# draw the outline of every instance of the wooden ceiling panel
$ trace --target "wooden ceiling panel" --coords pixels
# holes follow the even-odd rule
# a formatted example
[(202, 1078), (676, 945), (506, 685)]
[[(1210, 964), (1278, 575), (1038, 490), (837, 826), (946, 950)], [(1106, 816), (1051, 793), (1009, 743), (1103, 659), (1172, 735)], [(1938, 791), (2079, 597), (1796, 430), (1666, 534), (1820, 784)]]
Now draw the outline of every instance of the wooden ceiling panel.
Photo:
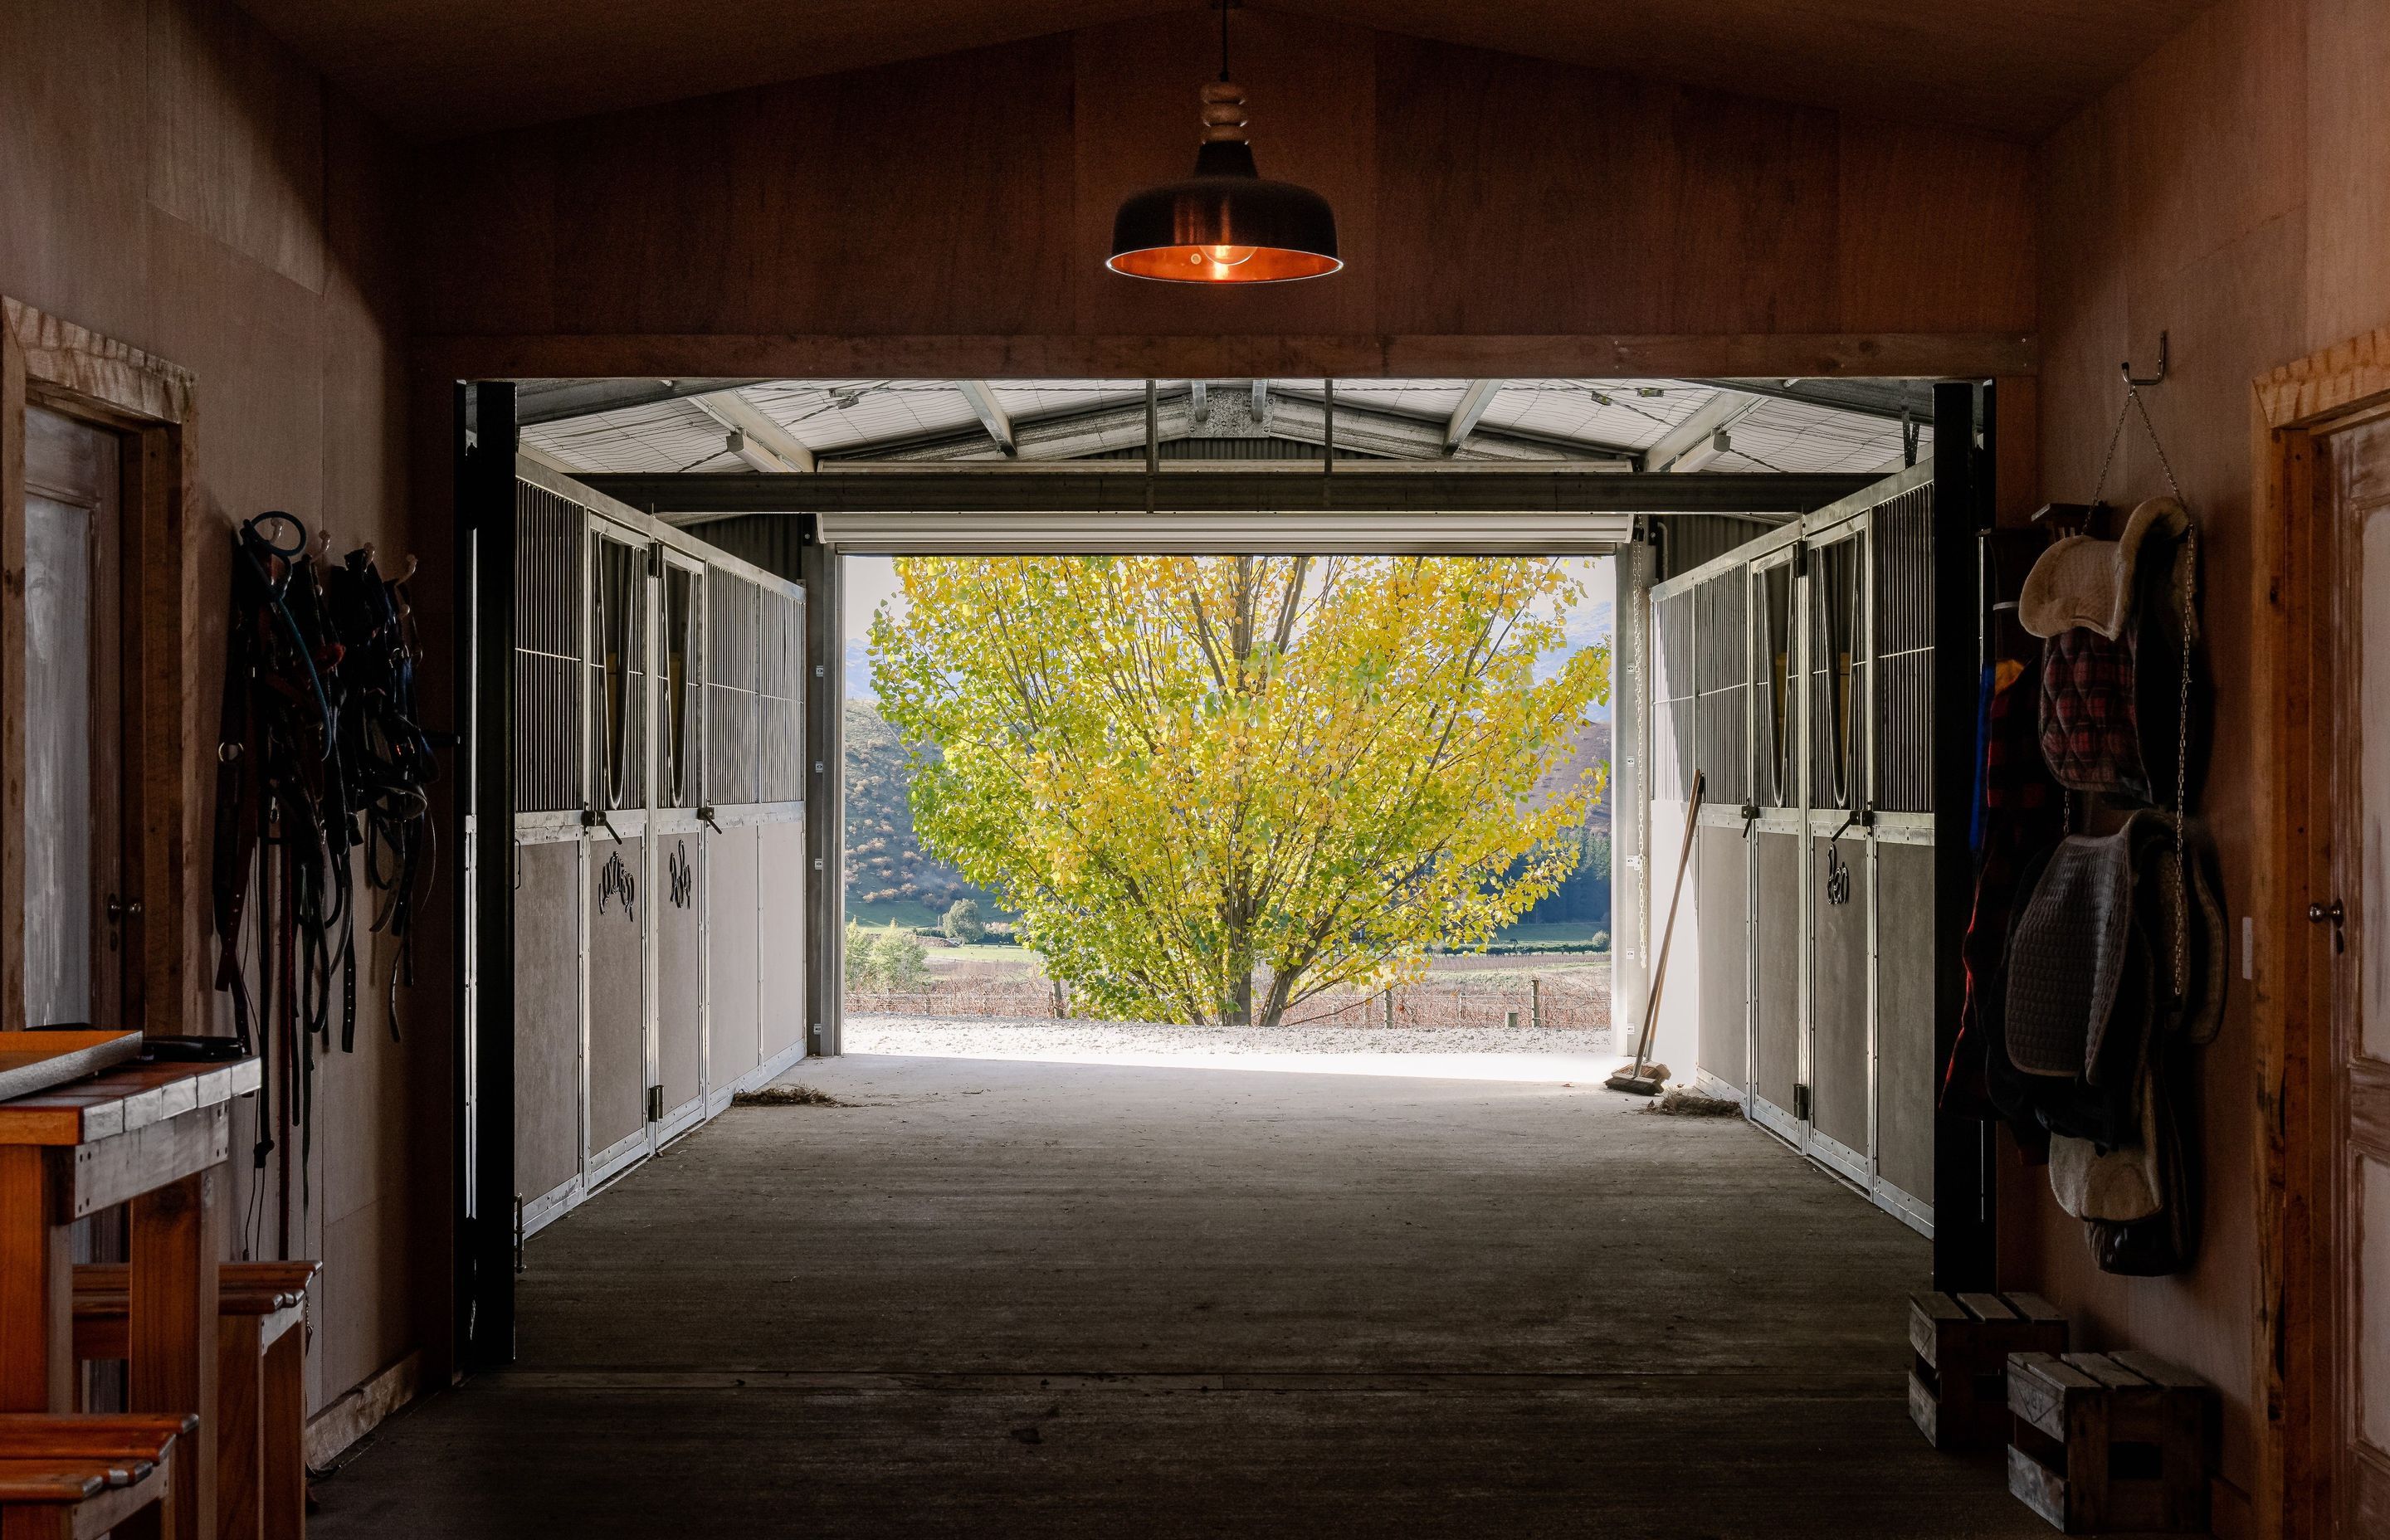
[[(654, 0), (608, 6), (564, 0), (241, 0), (244, 6), (401, 131), (430, 141), (923, 58), (1161, 13), (1203, 8), (1199, 0)], [(2207, 0), (1709, 0), (1694, 6), (1679, 0), (1269, 0), (1261, 7), (1363, 28), (1805, 104), (2038, 138), (2130, 70), (2206, 6)]]

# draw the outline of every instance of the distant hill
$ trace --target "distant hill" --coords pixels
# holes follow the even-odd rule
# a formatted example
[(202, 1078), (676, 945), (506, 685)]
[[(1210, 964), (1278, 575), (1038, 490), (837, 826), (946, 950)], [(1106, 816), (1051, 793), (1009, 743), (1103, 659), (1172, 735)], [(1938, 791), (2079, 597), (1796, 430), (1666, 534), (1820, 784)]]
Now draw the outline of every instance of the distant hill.
[(869, 706), (850, 699), (844, 710), (845, 886), (847, 910), (876, 923), (891, 919), (909, 924), (930, 924), (958, 898), (972, 897), (986, 902), (988, 896), (956, 870), (920, 849), (908, 801), (909, 762), (892, 726)]

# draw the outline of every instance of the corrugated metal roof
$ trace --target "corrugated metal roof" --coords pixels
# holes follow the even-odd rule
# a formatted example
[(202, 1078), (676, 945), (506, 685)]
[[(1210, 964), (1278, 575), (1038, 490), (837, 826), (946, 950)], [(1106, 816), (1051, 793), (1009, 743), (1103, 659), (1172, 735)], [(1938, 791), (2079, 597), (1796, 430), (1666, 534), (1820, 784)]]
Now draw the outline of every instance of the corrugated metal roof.
[[(1697, 381), (1530, 379), (1503, 381), (1477, 422), (1478, 434), (1511, 434), (1562, 448), (1580, 444), (1588, 456), (1649, 449), (1720, 395), (1725, 386)], [(847, 459), (868, 458), (871, 447), (983, 432), (978, 414), (957, 382), (926, 380), (779, 380), (740, 388), (742, 397), (809, 449)], [(1892, 418), (1805, 400), (1747, 396), (1753, 405), (1727, 428), (1728, 449), (1704, 457), (1707, 468), (1723, 470), (1863, 471), (1895, 468), (1903, 463), (1902, 423)], [(525, 442), (567, 466), (591, 473), (733, 468), (723, 426), (692, 399), (675, 399), (527, 428)], [(1132, 404), (1144, 396), (1143, 380), (1070, 379), (987, 381), (1015, 427)], [(1382, 412), (1432, 424), (1447, 423), (1473, 382), (1460, 379), (1338, 380), (1335, 396), (1341, 410)], [(1265, 381), (1271, 391), (1316, 399), (1325, 383), (1314, 378)], [(1249, 395), (1252, 380), (1207, 381), (1212, 390)], [(1921, 427), (1919, 453), (1930, 453), (1930, 427)], [(1165, 381), (1163, 390), (1177, 396), (1189, 382)]]

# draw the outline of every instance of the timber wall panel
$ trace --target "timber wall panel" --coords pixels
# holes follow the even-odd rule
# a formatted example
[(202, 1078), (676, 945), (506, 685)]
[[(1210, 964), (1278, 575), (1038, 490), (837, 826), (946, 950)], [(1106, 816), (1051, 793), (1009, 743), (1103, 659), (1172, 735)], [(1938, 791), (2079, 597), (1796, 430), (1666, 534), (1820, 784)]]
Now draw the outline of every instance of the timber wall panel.
[[(2390, 9), (2370, 0), (2221, 0), (2037, 149), (2042, 497), (2075, 501), (2089, 494), (2117, 407), (2116, 359), (2149, 367), (2161, 328), (2171, 333), (2172, 373), (2145, 398), (2201, 528), (2207, 651), (2216, 674), (2217, 749), (2201, 813), (2217, 837), (2228, 914), (2249, 913), (2262, 807), (2250, 738), (2256, 582), (2271, 568), (2253, 547), (2250, 381), (2264, 372), (2390, 322), (2390, 184), (2381, 174), (2381, 146), (2390, 135)], [(2243, 1532), (2266, 1409), (2258, 1321), (2255, 1059), (2248, 1003), (2290, 960), (2259, 955), (2254, 982), (2235, 973), (2220, 1035), (2201, 1056), (2205, 1241), (2196, 1266), (2181, 1277), (2134, 1280), (2098, 1273), (2037, 1169), (2003, 1196), (2003, 1282), (2037, 1288), (2075, 1318), (2087, 1346), (2129, 1343), (2170, 1357), (2218, 1385), (2224, 1406), (2217, 1533)], [(2165, 475), (2145, 443), (2128, 435), (2107, 494), (2125, 503), (2165, 490)]]
[[(339, 551), (374, 541), (389, 571), (410, 550), (426, 558), (415, 592), (425, 637), (438, 649), (444, 636), (447, 530), (418, 539), (410, 511), (402, 152), (387, 134), (226, 0), (0, 0), (0, 293), (190, 369), (197, 378), (192, 493), (179, 535), (190, 556), (181, 634), (165, 644), (178, 662), (185, 733), (200, 746), (186, 779), (181, 866), (183, 955), (192, 961), (180, 999), (151, 999), (152, 1024), (173, 1030), (229, 1030), (229, 1007), (210, 987), (215, 946), (207, 924), (216, 712), (221, 688), (227, 532), (235, 520), (274, 507), (331, 529)], [(318, 1059), (315, 1145), (305, 1192), (293, 1191), (293, 1244), (323, 1257), (328, 1270), (310, 1318), (308, 1398), (318, 1406), (419, 1346), (444, 1356), (448, 1322), (448, 1071), (450, 951), (441, 918), (443, 886), (418, 909), (416, 987), (400, 991), (396, 1041), (384, 1005), (394, 956), (388, 937), (361, 933), (357, 1051)], [(236, 1161), (226, 1212), (249, 1212), (251, 1173)], [(447, 725), (437, 654), (426, 683), (429, 721)], [(241, 1107), (236, 1143), (254, 1139), (252, 1109)]]
[[(1195, 295), (1104, 272), (1111, 211), (1124, 193), (1192, 165), (1199, 77), (1183, 64), (1207, 50), (1209, 21), (1194, 13), (1147, 18), (964, 53), (456, 141), (425, 159), (418, 186), (418, 276), (419, 327), (441, 336), (852, 338), (886, 371), (904, 374), (905, 343), (984, 339), (993, 372), (1036, 370), (1036, 339), (1166, 339), (1182, 354), (1207, 338), (1274, 339), (1281, 374), (1327, 357), (1387, 359), (1388, 337), (1482, 338), (1496, 355), (1518, 336), (1692, 335), (1722, 339), (1852, 333), (2030, 333), (2035, 304), (2028, 150), (1994, 135), (1882, 122), (1266, 12), (1242, 19), (1237, 58), (1263, 171), (1322, 190), (1336, 204), (1347, 272), (1333, 282)], [(1161, 362), (1123, 351), (1111, 372), (1152, 373)], [(1433, 238), (1381, 241), (1389, 230), (1433, 231)]]

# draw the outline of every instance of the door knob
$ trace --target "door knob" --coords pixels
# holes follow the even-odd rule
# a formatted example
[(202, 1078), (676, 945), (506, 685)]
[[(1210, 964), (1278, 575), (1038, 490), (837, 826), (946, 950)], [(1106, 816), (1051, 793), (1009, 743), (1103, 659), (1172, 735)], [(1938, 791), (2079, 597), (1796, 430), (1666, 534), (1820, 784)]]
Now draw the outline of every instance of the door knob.
[(2336, 898), (2327, 905), (2322, 903), (2310, 903), (2306, 915), (2310, 923), (2319, 924), (2329, 923), (2332, 929), (2334, 950), (2338, 953), (2345, 952), (2345, 910), (2343, 902)]

